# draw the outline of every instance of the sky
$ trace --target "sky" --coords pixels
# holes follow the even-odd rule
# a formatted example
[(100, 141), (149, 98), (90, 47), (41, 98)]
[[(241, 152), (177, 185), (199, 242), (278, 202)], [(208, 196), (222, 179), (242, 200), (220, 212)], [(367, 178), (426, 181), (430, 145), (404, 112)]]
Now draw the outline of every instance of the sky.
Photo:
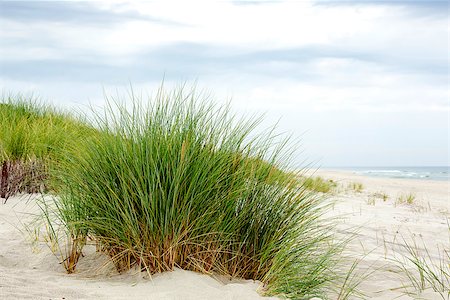
[(163, 81), (168, 89), (184, 82), (210, 92), (218, 103), (230, 102), (235, 113), (245, 115), (264, 114), (263, 128), (278, 122), (278, 130), (299, 140), (301, 145), (297, 160), (324, 167), (357, 166), (449, 166), (450, 95), (449, 90), (449, 10), (448, 1), (214, 1), (0, 1), (0, 90), (4, 93), (31, 93), (58, 106), (69, 108), (104, 104), (104, 94), (125, 94), (130, 85), (136, 90), (153, 94)]

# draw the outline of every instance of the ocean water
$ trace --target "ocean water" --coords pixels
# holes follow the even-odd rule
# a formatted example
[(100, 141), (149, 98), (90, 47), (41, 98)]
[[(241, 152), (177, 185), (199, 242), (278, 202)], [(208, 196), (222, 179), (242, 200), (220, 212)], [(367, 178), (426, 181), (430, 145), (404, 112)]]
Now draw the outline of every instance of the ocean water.
[(425, 180), (429, 180), (450, 181), (450, 166), (436, 166), (430, 167), (422, 166), (420, 167), (350, 167), (334, 168), (348, 171), (352, 171), (356, 174), (375, 177), (396, 178), (416, 179)]

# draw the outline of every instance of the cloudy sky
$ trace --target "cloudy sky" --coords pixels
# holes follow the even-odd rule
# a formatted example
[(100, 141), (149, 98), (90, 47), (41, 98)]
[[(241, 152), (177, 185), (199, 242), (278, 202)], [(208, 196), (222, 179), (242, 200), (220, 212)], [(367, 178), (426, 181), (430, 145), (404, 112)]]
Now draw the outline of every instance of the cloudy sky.
[(279, 129), (301, 139), (303, 153), (299, 161), (305, 159), (322, 166), (412, 166), (449, 165), (449, 9), (447, 1), (321, 1), (109, 1), (105, 2), (33, 1), (0, 1), (0, 90), (4, 93), (14, 92), (35, 93), (47, 101), (66, 107), (103, 104), (103, 92), (125, 91), (131, 83), (135, 89), (153, 92), (164, 77), (167, 86), (183, 82), (197, 83), (197, 88), (211, 90), (218, 102), (231, 100), (233, 109), (239, 113), (266, 113), (265, 125), (279, 121)]

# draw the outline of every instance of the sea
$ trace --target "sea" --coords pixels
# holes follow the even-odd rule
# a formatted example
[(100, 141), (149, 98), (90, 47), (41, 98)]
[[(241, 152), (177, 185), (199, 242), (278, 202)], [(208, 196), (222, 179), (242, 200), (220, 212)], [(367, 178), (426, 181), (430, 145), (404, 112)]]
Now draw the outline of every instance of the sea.
[(367, 176), (375, 177), (394, 178), (417, 179), (424, 180), (429, 180), (450, 181), (450, 166), (420, 166), (418, 167), (339, 167), (331, 168), (333, 169), (340, 170), (351, 171), (356, 174)]

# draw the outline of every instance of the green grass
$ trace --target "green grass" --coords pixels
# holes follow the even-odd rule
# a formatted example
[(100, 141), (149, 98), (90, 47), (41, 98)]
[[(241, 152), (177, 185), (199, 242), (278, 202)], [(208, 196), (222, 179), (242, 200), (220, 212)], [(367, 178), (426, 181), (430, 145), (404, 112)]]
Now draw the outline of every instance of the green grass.
[(376, 203), (377, 199), (380, 199), (384, 201), (382, 202), (386, 202), (389, 198), (389, 197), (386, 193), (382, 192), (375, 192), (368, 196), (367, 203), (369, 205), (373, 205), (373, 207)]
[(349, 189), (350, 189), (358, 193), (361, 193), (363, 191), (364, 187), (362, 183), (356, 182), (351, 182), (349, 185)]
[(332, 180), (326, 180), (319, 176), (315, 177), (311, 177), (305, 178), (303, 183), (306, 189), (317, 192), (326, 193), (332, 192), (337, 186), (336, 182)]
[(109, 99), (105, 113), (97, 115), (93, 121), (100, 134), (66, 145), (55, 169), (58, 194), (52, 207), (44, 206), (52, 241), (59, 239), (57, 224), (61, 223), (69, 239), (69, 246), (61, 259), (68, 273), (74, 272), (83, 247), (88, 240), (94, 241), (101, 250), (110, 256), (120, 273), (136, 265), (151, 274), (172, 270), (176, 267), (206, 273), (226, 274), (235, 277), (259, 280), (263, 282), (266, 294), (283, 296), (295, 299), (308, 299), (314, 296), (324, 296), (338, 278), (334, 269), (342, 246), (334, 241), (331, 228), (333, 221), (322, 218), (328, 207), (321, 197), (317, 197), (317, 187), (329, 187), (332, 183), (315, 180), (312, 189), (298, 179), (299, 174), (283, 171), (292, 166), (291, 156), (293, 150), (287, 140), (281, 140), (272, 132), (254, 133), (261, 119), (241, 120), (233, 116), (227, 106), (219, 107), (201, 99), (194, 91), (178, 90), (167, 92), (161, 89), (155, 98), (148, 101), (148, 107), (142, 106), (143, 100), (132, 98), (132, 107), (128, 109), (118, 99)]
[(416, 197), (413, 193), (406, 193), (408, 194), (403, 194), (398, 197), (396, 201), (396, 205), (402, 204), (406, 204), (405, 203), (410, 205), (414, 204)]
[(382, 202), (386, 202), (389, 198), (388, 194), (384, 193), (386, 192), (379, 192), (373, 193), (372, 196), (376, 198), (381, 199), (384, 201)]
[(373, 197), (369, 197), (367, 200), (367, 204), (370, 205), (371, 205), (375, 206), (376, 202), (376, 198)]
[[(430, 245), (426, 245), (423, 241), (421, 245), (413, 237), (412, 241), (408, 241), (403, 238), (400, 248), (405, 254), (395, 256), (394, 262), (399, 270), (399, 274), (407, 276), (407, 282), (403, 282), (403, 286), (405, 293), (411, 296), (420, 296), (420, 294), (428, 289), (434, 290), (443, 300), (450, 298), (450, 249), (442, 248), (437, 247), (439, 254), (437, 260), (429, 251)], [(450, 235), (450, 225), (448, 234)]]
[(0, 124), (0, 158), (2, 161), (7, 160), (45, 159), (49, 157), (56, 159), (60, 150), (65, 148), (67, 144), (73, 140), (73, 135), (80, 136), (88, 127), (68, 114), (57, 110), (51, 106), (45, 104), (32, 96), (19, 95), (2, 95), (0, 102), (0, 118), (2, 121)]
[(44, 104), (33, 96), (13, 95), (2, 94), (0, 101), (0, 149), (1, 179), (0, 194), (5, 198), (18, 192), (36, 192), (40, 190), (42, 185), (48, 185), (49, 170), (53, 163), (61, 159), (62, 150), (72, 143), (76, 143), (89, 132), (94, 133), (93, 129), (68, 114), (61, 112), (48, 105)]

